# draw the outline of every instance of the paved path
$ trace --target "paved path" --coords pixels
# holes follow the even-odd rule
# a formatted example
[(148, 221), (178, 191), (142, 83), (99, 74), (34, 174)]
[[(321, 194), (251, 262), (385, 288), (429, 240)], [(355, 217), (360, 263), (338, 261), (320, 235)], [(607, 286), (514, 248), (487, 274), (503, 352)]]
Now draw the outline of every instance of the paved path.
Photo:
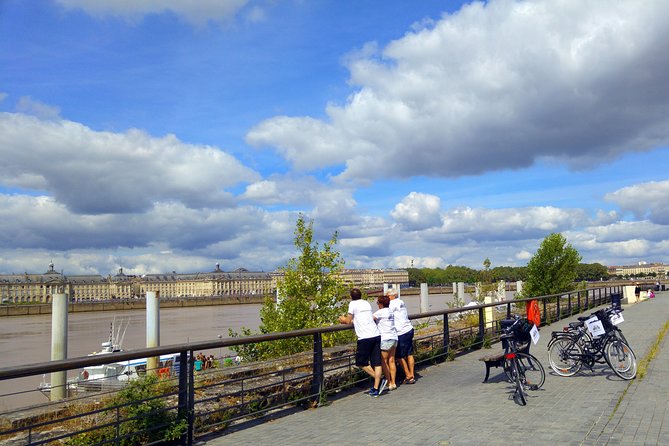
[[(594, 372), (583, 371), (575, 376), (566, 378), (555, 375), (549, 367), (546, 347), (552, 330), (560, 330), (567, 323), (563, 320), (542, 328), (540, 342), (530, 350), (543, 362), (547, 372), (546, 382), (541, 390), (530, 393), (527, 406), (518, 406), (511, 398), (513, 387), (502, 379), (502, 369), (492, 369), (489, 383), (481, 383), (486, 368), (478, 358), (501, 347), (497, 343), (492, 349), (470, 353), (455, 360), (419, 370), (420, 378), (415, 385), (406, 385), (375, 399), (361, 392), (336, 399), (326, 406), (297, 413), (200, 443), (209, 446), (256, 444), (277, 446), (288, 445), (448, 445), (669, 445), (669, 347), (664, 339), (644, 378), (628, 382), (620, 379), (604, 365), (597, 365)], [(656, 298), (625, 307), (622, 329), (641, 362), (669, 319), (669, 291), (657, 293)]]

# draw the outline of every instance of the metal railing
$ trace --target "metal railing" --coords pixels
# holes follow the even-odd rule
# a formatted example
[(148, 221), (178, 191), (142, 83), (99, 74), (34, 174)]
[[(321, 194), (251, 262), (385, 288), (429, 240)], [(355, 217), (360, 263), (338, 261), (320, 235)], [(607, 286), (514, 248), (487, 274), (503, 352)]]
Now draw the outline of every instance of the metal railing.
[[(40, 363), (16, 367), (0, 368), (0, 380), (9, 380), (163, 355), (178, 353), (178, 373), (163, 373), (160, 378), (133, 381), (121, 391), (128, 393), (122, 399), (119, 391), (82, 392), (61, 402), (51, 402), (32, 409), (0, 414), (0, 442), (7, 440), (12, 444), (133, 444), (192, 443), (197, 439), (241, 428), (264, 417), (280, 416), (306, 406), (316, 407), (325, 400), (367, 382), (368, 376), (355, 367), (354, 344), (323, 349), (323, 334), (352, 329), (347, 324), (328, 327), (166, 346)], [(610, 302), (613, 294), (622, 294), (620, 285), (531, 298), (414, 314), (410, 318), (429, 322), (420, 324), (414, 339), (416, 364), (418, 368), (486, 345), (497, 340), (500, 333), (500, 319), (523, 310), (527, 300), (542, 301), (542, 324), (549, 323)], [(195, 352), (296, 338), (305, 336), (313, 338), (313, 351), (274, 360), (196, 370)], [(495, 307), (496, 313), (492, 321), (484, 321), (485, 308)], [(398, 366), (398, 375), (402, 375), (402, 368)]]

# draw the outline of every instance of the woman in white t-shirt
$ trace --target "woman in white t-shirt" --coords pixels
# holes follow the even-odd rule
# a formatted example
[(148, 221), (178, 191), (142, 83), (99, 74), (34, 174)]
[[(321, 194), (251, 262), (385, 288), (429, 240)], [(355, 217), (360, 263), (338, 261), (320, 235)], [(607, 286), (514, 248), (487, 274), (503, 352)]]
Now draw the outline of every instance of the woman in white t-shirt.
[(414, 374), (414, 370), (415, 362), (413, 354), (413, 343), (414, 331), (413, 326), (408, 317), (408, 312), (405, 304), (398, 296), (397, 291), (393, 289), (389, 289), (387, 295), (390, 300), (390, 309), (394, 316), (394, 321), (398, 336), (398, 342), (396, 352), (396, 357), (399, 358), (404, 371), (405, 377), (404, 384), (413, 384), (416, 382)]
[[(389, 308), (390, 300), (388, 296), (379, 296), (377, 302), (379, 309), (373, 315), (381, 335), (381, 342), (380, 346), (381, 350), (382, 362), (381, 366), (390, 391), (395, 390), (397, 386), (395, 382), (396, 372), (395, 353), (398, 337), (394, 322), (394, 316)], [(382, 382), (381, 387), (384, 387)]]

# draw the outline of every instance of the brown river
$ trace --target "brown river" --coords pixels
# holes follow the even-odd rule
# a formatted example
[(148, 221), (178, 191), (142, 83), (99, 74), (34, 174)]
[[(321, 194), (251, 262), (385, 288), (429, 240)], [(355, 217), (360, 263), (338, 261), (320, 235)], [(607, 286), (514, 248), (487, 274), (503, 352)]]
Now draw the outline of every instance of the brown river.
[[(160, 309), (160, 345), (165, 345), (214, 340), (220, 336), (227, 338), (229, 329), (239, 332), (242, 326), (256, 330), (260, 323), (259, 312), (261, 304), (241, 304), (204, 307)], [(146, 347), (146, 310), (130, 310), (114, 312), (69, 313), (68, 318), (68, 358), (84, 356), (100, 349), (101, 343), (108, 340), (112, 322), (116, 317), (116, 326), (122, 321), (130, 321), (122, 343), (124, 351)], [(51, 315), (0, 317), (0, 351), (2, 355), (1, 368), (49, 361), (51, 357)], [(46, 402), (48, 398), (36, 390), (43, 377), (35, 376), (0, 382), (0, 414), (21, 407)], [(452, 294), (430, 294), (429, 299), (429, 310), (434, 311), (447, 308), (447, 302), (452, 298)], [(420, 313), (420, 296), (416, 295), (402, 296), (411, 314)], [(217, 349), (203, 352), (218, 357), (231, 353)], [(75, 372), (69, 372), (68, 377), (74, 376)]]

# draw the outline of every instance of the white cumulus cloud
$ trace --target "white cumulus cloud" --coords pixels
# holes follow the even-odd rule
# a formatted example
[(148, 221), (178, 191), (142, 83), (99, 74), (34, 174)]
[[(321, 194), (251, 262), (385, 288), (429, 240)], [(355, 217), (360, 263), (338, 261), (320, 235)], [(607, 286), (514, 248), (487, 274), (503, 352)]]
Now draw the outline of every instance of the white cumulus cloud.
[(342, 169), (341, 179), (371, 179), (390, 174), (399, 177), (418, 175), (449, 177), (531, 166), (538, 158), (556, 158), (580, 169), (595, 160), (614, 157), (626, 152), (648, 150), (669, 143), (669, 54), (664, 47), (669, 38), (669, 3), (663, 0), (602, 2), (537, 0), (533, 2), (496, 0), (467, 4), (457, 12), (420, 26), (371, 55), (369, 46), (348, 61), (354, 91), (343, 105), (330, 104), (326, 109), (327, 119), (281, 116), (265, 120), (249, 131), (247, 141), (254, 145), (276, 149), (297, 168), (306, 170), (324, 168)]
[(234, 205), (232, 197), (225, 189), (239, 183), (258, 180), (258, 174), (245, 166), (232, 156), (214, 147), (188, 144), (171, 135), (155, 138), (140, 130), (130, 130), (124, 133), (100, 132), (75, 122), (64, 120), (45, 120), (19, 113), (0, 113), (0, 147), (2, 147), (4, 168), (0, 172), (0, 184), (47, 193), (76, 213), (89, 214), (126, 213), (144, 211), (160, 201), (177, 201), (194, 208), (229, 206)]
[(638, 218), (649, 218), (652, 222), (665, 225), (669, 225), (669, 180), (663, 181), (653, 181), (626, 187), (606, 195), (605, 199), (619, 205), (623, 211), (628, 211), (633, 212)]
[(438, 196), (416, 192), (412, 192), (395, 206), (390, 215), (398, 222), (410, 230), (420, 230), (441, 225), (441, 221), (440, 211), (441, 213), (440, 199)]

